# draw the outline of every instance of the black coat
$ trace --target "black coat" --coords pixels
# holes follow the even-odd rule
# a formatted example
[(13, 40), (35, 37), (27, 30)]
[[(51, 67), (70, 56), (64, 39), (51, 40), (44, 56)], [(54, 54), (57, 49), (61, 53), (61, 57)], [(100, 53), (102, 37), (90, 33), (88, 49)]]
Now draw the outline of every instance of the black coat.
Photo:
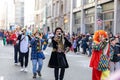
[[(66, 57), (65, 53), (63, 52), (52, 51), (50, 59), (48, 65), (48, 67), (53, 68), (68, 68), (69, 67)], [(71, 47), (73, 45), (65, 38), (63, 39), (65, 40), (64, 47)], [(58, 43), (53, 39), (54, 37), (52, 39), (53, 49), (56, 49), (56, 51), (58, 47), (57, 46)], [(67, 48), (65, 48), (65, 49), (66, 49)]]
[(120, 60), (120, 56), (117, 56), (117, 54), (120, 54), (120, 44), (119, 43), (116, 43), (115, 47), (114, 45), (114, 52), (113, 59), (110, 61), (115, 62), (119, 62)]

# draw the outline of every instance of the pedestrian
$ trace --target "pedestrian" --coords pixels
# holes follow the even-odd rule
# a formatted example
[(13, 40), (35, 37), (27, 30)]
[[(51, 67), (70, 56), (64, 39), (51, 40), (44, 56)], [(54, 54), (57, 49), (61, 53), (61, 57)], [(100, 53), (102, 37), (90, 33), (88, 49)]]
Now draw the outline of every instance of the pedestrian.
[(104, 77), (105, 78), (109, 76), (109, 71), (108, 70), (109, 64), (108, 66), (109, 60), (109, 55), (110, 51), (109, 53), (110, 48), (109, 43), (107, 39), (108, 37), (107, 32), (106, 32), (103, 30), (99, 30), (95, 32), (94, 35), (93, 39), (94, 45), (93, 46), (92, 55), (90, 63), (90, 67), (92, 68), (92, 80), (106, 80), (102, 78)]
[(73, 43), (74, 53), (78, 52), (77, 51), (77, 42), (76, 37), (73, 41)]
[(3, 44), (5, 47), (6, 43), (6, 35), (4, 33), (3, 40)]
[(88, 47), (87, 40), (86, 36), (84, 34), (83, 36), (81, 44), (81, 47), (83, 50), (82, 54), (87, 54), (87, 51), (86, 51)]
[(13, 39), (14, 51), (14, 61), (15, 65), (19, 65), (20, 59), (19, 46), (18, 41), (17, 37), (18, 39), (18, 35), (15, 30), (13, 34), (12, 37), (13, 35)]
[[(28, 70), (27, 69), (29, 56), (29, 38), (27, 34), (26, 36), (26, 29), (22, 29), (22, 34), (18, 36), (19, 44), (20, 60), (21, 64), (21, 70), (19, 71), (23, 71), (27, 72)], [(24, 60), (25, 58), (25, 62)]]
[[(55, 29), (55, 35), (52, 39), (52, 41), (53, 47), (52, 45), (53, 48), (50, 59), (48, 65), (50, 68), (54, 68), (54, 72), (55, 80), (59, 80), (57, 79), (63, 80), (65, 71), (65, 69), (69, 67), (68, 64), (65, 53), (67, 52), (72, 45), (67, 39), (68, 38), (64, 37), (63, 32), (63, 30), (59, 27)], [(59, 75), (59, 71), (60, 69), (60, 73)], [(63, 47), (66, 46), (66, 48)]]
[(89, 58), (92, 54), (92, 46), (93, 40), (92, 42), (92, 37), (89, 37), (88, 46), (89, 44), (88, 49), (89, 53), (88, 56)]
[(82, 37), (79, 35), (77, 39), (77, 51), (80, 52), (80, 44)]
[(120, 68), (120, 48), (119, 39), (117, 38), (113, 39), (111, 41), (110, 53), (111, 53), (110, 66), (110, 71), (111, 73), (117, 71), (115, 70), (119, 70)]
[(41, 45), (41, 39), (39, 38), (39, 34), (37, 31), (34, 35), (34, 36), (31, 41), (31, 45), (32, 49), (31, 53), (31, 57), (33, 69), (32, 68), (33, 74), (33, 78), (36, 78), (37, 72), (39, 77), (40, 75), (41, 77), (41, 72), (43, 64), (43, 59), (45, 59), (45, 57), (42, 50), (42, 45), (41, 47), (42, 43)]

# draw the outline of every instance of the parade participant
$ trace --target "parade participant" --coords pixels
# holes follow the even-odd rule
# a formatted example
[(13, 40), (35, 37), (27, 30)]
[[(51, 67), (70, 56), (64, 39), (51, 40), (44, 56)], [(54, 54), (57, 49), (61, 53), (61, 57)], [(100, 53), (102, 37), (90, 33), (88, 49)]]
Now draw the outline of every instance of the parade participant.
[(109, 55), (109, 51), (110, 47), (109, 44), (109, 40), (107, 39), (108, 37), (107, 32), (106, 32), (103, 30), (99, 30), (95, 32), (93, 38), (94, 45), (93, 46), (92, 55), (90, 63), (90, 67), (92, 67), (92, 80), (104, 80), (102, 77), (106, 78), (105, 77), (101, 75), (105, 75), (104, 74), (102, 74), (107, 72), (107, 74), (105, 76), (107, 77), (109, 73), (108, 69)]
[(19, 46), (17, 38), (18, 38), (18, 33), (17, 35), (16, 29), (13, 33), (12, 38), (14, 46), (14, 61), (15, 65), (19, 65), (20, 60), (20, 56), (19, 53), (20, 55), (19, 50)]
[(115, 71), (120, 69), (120, 48), (119, 39), (117, 37), (112, 39), (111, 40), (110, 53), (111, 53), (110, 66), (110, 71), (111, 73)]
[[(49, 62), (48, 66), (51, 68), (54, 68), (54, 72), (55, 80), (58, 80), (60, 77), (60, 80), (63, 80), (64, 75), (65, 71), (65, 68), (68, 68), (68, 66), (69, 68), (68, 63), (66, 59), (66, 55), (65, 54), (67, 50), (68, 52), (70, 46), (71, 48), (72, 45), (67, 39), (65, 36), (64, 38), (63, 31), (62, 29), (58, 27), (58, 28), (55, 29), (55, 35), (52, 39), (53, 48)], [(61, 69), (60, 73), (59, 75), (59, 71)]]
[[(41, 45), (41, 39), (39, 38), (39, 34), (37, 31), (34, 35), (34, 36), (31, 41), (31, 45), (32, 49), (31, 53), (31, 57), (33, 69), (33, 78), (36, 78), (37, 72), (39, 77), (40, 75), (41, 77), (41, 72), (43, 64), (43, 59), (45, 59), (45, 57), (42, 51), (42, 45), (41, 47), (42, 43)], [(38, 66), (38, 67), (37, 68), (37, 66)]]
[[(27, 72), (28, 70), (27, 69), (29, 56), (29, 40), (30, 40), (28, 36), (27, 34), (26, 36), (26, 29), (23, 28), (22, 30), (22, 34), (18, 36), (19, 44), (20, 60), (21, 64), (21, 70), (19, 71), (23, 71)], [(25, 57), (25, 62), (24, 60)], [(24, 63), (25, 63), (25, 64), (24, 65)], [(25, 67), (25, 68), (24, 69), (24, 67)]]

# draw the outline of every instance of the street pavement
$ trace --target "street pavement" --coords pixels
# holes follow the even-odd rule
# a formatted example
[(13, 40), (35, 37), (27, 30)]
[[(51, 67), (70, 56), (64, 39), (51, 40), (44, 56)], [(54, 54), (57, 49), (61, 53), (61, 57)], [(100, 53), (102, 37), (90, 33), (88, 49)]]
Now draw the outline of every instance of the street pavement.
[[(9, 46), (1, 46), (1, 40), (0, 43), (0, 80), (33, 80), (32, 77), (32, 65), (30, 60), (29, 59), (28, 71), (27, 73), (23, 72), (20, 72), (20, 66), (15, 66), (14, 63), (14, 58), (13, 60), (14, 54), (14, 50), (13, 46), (7, 45)], [(67, 55), (67, 59), (69, 64), (69, 68), (67, 69), (66, 70), (64, 78), (64, 80), (91, 80), (91, 68), (89, 68), (89, 62), (90, 58), (84, 55), (80, 54), (74, 54), (73, 52), (69, 52)], [(46, 51), (44, 51), (46, 58), (44, 61), (44, 63), (42, 71), (42, 77), (36, 77), (38, 78), (34, 80), (54, 80), (54, 69), (50, 68), (47, 67), (51, 52), (51, 48), (47, 48)], [(30, 59), (30, 56), (29, 57)]]

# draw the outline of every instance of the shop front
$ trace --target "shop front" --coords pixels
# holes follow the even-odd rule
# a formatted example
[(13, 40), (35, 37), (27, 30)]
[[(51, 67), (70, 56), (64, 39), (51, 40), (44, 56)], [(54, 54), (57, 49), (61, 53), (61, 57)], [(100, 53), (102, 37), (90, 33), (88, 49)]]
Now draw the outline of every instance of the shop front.
[(73, 32), (78, 33), (80, 33), (81, 29), (81, 12), (77, 12), (75, 13), (74, 14), (74, 26), (72, 28)]
[(113, 34), (114, 30), (114, 2), (109, 2), (111, 3), (107, 3), (102, 5), (103, 11), (103, 29), (109, 33), (112, 32)]
[(85, 33), (88, 33), (93, 34), (94, 30), (94, 26), (95, 18), (95, 8), (91, 8), (86, 10), (85, 11)]

